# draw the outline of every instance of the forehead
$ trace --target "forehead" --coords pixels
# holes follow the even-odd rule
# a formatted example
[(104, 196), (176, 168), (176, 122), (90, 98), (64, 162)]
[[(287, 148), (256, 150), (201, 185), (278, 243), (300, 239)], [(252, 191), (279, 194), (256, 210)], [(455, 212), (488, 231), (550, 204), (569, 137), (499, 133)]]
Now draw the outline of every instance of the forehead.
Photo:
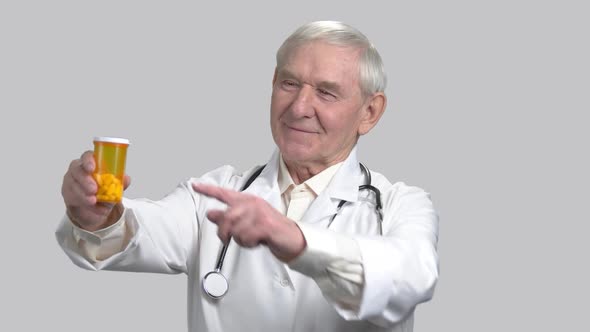
[(287, 74), (294, 75), (298, 78), (309, 82), (328, 81), (342, 84), (358, 86), (360, 49), (352, 47), (346, 47), (329, 44), (321, 41), (314, 41), (300, 45), (295, 48), (287, 55), (281, 68), (279, 68), (279, 74)]

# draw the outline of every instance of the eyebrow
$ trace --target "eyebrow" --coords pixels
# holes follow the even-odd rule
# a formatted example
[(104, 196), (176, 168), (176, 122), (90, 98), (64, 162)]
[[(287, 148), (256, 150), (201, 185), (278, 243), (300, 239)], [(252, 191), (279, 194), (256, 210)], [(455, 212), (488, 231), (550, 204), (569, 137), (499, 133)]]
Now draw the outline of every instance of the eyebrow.
[[(342, 90), (340, 84), (337, 83), (332, 81), (321, 81), (314, 85), (312, 85), (316, 88), (326, 89), (327, 90), (332, 91), (337, 94), (342, 94)], [(278, 72), (278, 76), (280, 77), (287, 78), (298, 79), (296, 75), (287, 69), (282, 68)]]

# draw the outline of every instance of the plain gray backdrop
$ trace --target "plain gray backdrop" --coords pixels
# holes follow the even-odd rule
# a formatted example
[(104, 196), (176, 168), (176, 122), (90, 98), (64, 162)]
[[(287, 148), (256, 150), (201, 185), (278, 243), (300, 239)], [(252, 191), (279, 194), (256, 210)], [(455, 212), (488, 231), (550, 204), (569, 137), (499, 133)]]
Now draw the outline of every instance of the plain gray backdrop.
[(84, 271), (74, 266), (56, 244), (54, 231), (65, 210), (60, 192), (62, 178), (70, 161), (92, 147), (92, 136), (113, 135), (131, 139), (127, 169), (133, 180), (126, 196), (160, 199), (183, 179), (229, 163), (242, 170), (265, 162), (275, 148), (269, 129), (269, 105), (275, 52), (283, 40), (299, 25), (314, 20), (342, 20), (362, 30), (381, 52), (389, 78), (387, 111), (378, 126), (360, 141), (360, 159), (392, 180), (417, 185), (430, 192), (440, 216), (440, 279), (433, 301), (417, 307), (415, 331), (588, 331), (588, 226), (590, 74), (589, 7), (586, 1), (297, 1), (293, 2), (101, 1), (1, 1), (0, 6), (0, 114), (2, 235), (1, 240), (0, 331), (186, 331), (186, 276)]

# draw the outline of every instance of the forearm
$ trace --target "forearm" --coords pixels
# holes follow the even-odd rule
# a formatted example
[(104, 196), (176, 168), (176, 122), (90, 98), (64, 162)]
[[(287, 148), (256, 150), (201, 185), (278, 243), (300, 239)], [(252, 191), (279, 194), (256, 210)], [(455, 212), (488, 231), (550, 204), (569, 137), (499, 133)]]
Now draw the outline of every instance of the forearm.
[(93, 264), (98, 262), (103, 261), (116, 254), (123, 251), (134, 234), (130, 228), (126, 224), (122, 212), (119, 218), (105, 228), (92, 232), (82, 228), (68, 216), (65, 217), (65, 222), (70, 221), (73, 227), (72, 231), (74, 239), (78, 246), (81, 255)]
[(299, 225), (305, 237), (307, 246), (301, 255), (289, 263), (290, 267), (312, 278), (318, 285), (323, 293), (335, 306), (337, 310), (346, 318), (353, 319), (360, 306), (362, 298), (364, 283), (363, 266), (361, 260), (361, 254), (354, 238), (346, 235), (300, 223)]
[(420, 303), (427, 301), (432, 297), (438, 277), (438, 259), (436, 248), (438, 229), (438, 218), (424, 192), (414, 192), (408, 198), (403, 210), (397, 211), (392, 210), (386, 223), (384, 235), (365, 235), (345, 234), (303, 223), (299, 224), (306, 238), (307, 246), (302, 255), (289, 264), (292, 268), (314, 279), (326, 298), (343, 318), (354, 320), (368, 320), (380, 326), (390, 326), (404, 319)]
[(137, 200), (124, 199), (125, 208), (122, 218), (114, 224), (107, 228), (96, 232), (89, 232), (78, 228), (65, 217), (56, 234), (59, 242), (64, 250), (76, 264), (84, 268), (95, 270), (101, 269), (164, 273), (172, 273), (185, 272), (187, 260), (193, 239), (197, 227), (195, 203), (186, 185), (182, 185), (161, 201)]

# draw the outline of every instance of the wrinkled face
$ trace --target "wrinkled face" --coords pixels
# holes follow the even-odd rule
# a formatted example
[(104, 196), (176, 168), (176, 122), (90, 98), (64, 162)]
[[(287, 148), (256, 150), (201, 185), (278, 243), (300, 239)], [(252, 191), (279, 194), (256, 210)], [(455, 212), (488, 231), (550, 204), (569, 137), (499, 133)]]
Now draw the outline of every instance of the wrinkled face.
[(360, 52), (356, 49), (339, 47), (316, 41), (301, 45), (290, 54), (281, 68), (277, 68), (273, 82), (273, 88), (271, 104), (271, 126), (273, 137), (286, 161), (302, 165), (329, 166), (345, 159), (356, 142), (362, 117), (363, 99), (359, 83), (358, 57)]

